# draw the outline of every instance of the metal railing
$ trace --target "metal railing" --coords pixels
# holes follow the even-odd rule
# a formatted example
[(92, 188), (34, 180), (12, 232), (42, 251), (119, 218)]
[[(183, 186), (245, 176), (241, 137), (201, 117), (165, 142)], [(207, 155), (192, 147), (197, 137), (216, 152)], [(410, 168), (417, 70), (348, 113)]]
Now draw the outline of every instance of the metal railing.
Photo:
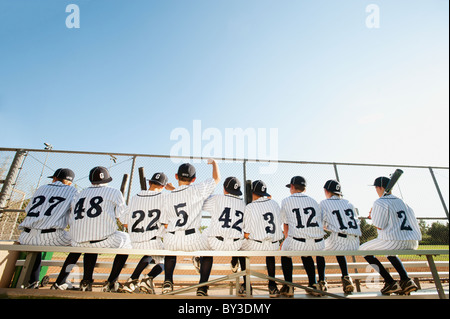
[[(349, 199), (359, 211), (360, 218), (363, 223), (374, 201), (377, 197), (372, 187), (368, 187), (377, 176), (388, 176), (397, 168), (401, 168), (405, 172), (394, 189), (394, 194), (402, 198), (413, 208), (421, 223), (422, 230), (429, 243), (433, 243), (433, 237), (441, 238), (443, 232), (447, 231), (447, 246), (448, 240), (449, 167), (404, 165), (398, 164), (380, 164), (271, 160), (220, 158), (218, 160), (223, 181), (227, 176), (235, 176), (239, 178), (244, 187), (244, 181), (261, 179), (266, 183), (272, 198), (279, 202), (290, 194), (285, 186), (294, 175), (304, 176), (307, 181), (307, 194), (319, 201), (324, 199), (323, 186), (327, 179), (336, 179), (341, 182), (345, 198)], [(17, 226), (24, 217), (24, 209), (35, 190), (40, 186), (49, 182), (47, 178), (59, 167), (70, 167), (75, 173), (74, 186), (80, 190), (89, 186), (88, 174), (91, 168), (99, 165), (108, 168), (113, 179), (110, 185), (119, 189), (124, 187), (124, 196), (127, 201), (140, 190), (140, 171), (150, 178), (154, 172), (165, 172), (169, 177), (169, 181), (175, 185), (175, 174), (181, 162), (193, 163), (197, 171), (197, 181), (211, 177), (211, 168), (202, 157), (192, 157), (108, 152), (96, 152), (38, 149), (0, 148), (0, 180), (2, 184), (0, 195), (0, 240), (14, 240), (18, 238)], [(122, 185), (124, 175), (128, 176), (126, 184)], [(216, 192), (221, 193), (221, 187), (217, 187)], [(207, 217), (203, 223), (208, 224)], [(434, 234), (429, 231), (440, 232)]]

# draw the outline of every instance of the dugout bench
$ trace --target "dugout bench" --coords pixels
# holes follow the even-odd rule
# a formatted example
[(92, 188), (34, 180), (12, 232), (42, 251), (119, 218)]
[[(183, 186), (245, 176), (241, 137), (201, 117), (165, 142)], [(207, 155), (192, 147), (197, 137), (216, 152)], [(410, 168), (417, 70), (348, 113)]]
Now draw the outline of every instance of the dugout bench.
[[(309, 256), (337, 256), (341, 255), (350, 256), (360, 256), (373, 255), (377, 256), (390, 255), (409, 255), (426, 256), (427, 264), (435, 284), (438, 295), (440, 299), (447, 299), (440, 278), (440, 274), (437, 270), (434, 256), (445, 255), (449, 255), (449, 250), (385, 250), (363, 251), (359, 250), (355, 251), (330, 251), (200, 251), (192, 252), (161, 250), (125, 249), (60, 246), (34, 246), (28, 245), (6, 244), (0, 242), (0, 250), (18, 252), (27, 252), (26, 259), (17, 265), (23, 266), (17, 285), (19, 286), (28, 282), (32, 266), (38, 253), (44, 252), (83, 253), (140, 255), (161, 256), (208, 256), (217, 257), (221, 256), (230, 257), (246, 257), (247, 270), (223, 276), (212, 277), (210, 281), (200, 284), (195, 284), (188, 287), (175, 290), (168, 294), (177, 294), (189, 291), (202, 286), (227, 281), (238, 280), (239, 277), (246, 276), (247, 288), (246, 286), (247, 297), (251, 297), (250, 292), (251, 277), (256, 277), (266, 280), (270, 279), (282, 284), (288, 284), (298, 288), (315, 292), (335, 298), (344, 299), (347, 297), (336, 294), (316, 290), (299, 284), (286, 282), (278, 278), (272, 278), (263, 273), (264, 267), (260, 264), (253, 267), (250, 261), (250, 257), (267, 256), (281, 257), (282, 256), (294, 257)], [(354, 263), (349, 263), (349, 269), (360, 267), (364, 265), (364, 262), (357, 265)], [(351, 273), (351, 277), (356, 279), (362, 278), (368, 274), (361, 274), (355, 278), (355, 274)], [(410, 277), (418, 276), (421, 274), (413, 274), (409, 273)]]

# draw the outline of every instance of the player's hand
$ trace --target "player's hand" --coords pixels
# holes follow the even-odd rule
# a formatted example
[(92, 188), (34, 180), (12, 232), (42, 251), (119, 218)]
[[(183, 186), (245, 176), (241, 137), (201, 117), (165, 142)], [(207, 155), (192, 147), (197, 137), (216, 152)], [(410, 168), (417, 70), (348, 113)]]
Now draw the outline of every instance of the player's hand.
[(368, 219), (371, 220), (372, 207), (369, 212)]
[(165, 187), (165, 189), (171, 191), (175, 189), (175, 188), (172, 183), (167, 183)]
[(214, 159), (210, 158), (207, 159), (207, 164), (212, 164), (216, 161)]

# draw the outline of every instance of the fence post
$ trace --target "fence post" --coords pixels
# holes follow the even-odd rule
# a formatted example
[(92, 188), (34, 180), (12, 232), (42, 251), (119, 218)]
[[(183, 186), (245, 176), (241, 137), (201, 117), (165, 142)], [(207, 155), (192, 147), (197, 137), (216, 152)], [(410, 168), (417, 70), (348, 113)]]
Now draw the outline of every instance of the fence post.
[(449, 214), (448, 209), (446, 205), (443, 197), (436, 179), (433, 171), (431, 167), (429, 167), (429, 170), (433, 180), (439, 196), (445, 212), (447, 217), (448, 220), (449, 218)]
[(131, 171), (130, 175), (130, 179), (129, 183), (127, 196), (126, 201), (127, 206), (129, 204), (129, 200), (131, 192), (132, 183), (134, 171), (135, 168), (136, 156), (133, 156)]
[(335, 173), (336, 179), (339, 183), (340, 181), (339, 176), (336, 163), (333, 163)]
[(20, 168), (22, 164), (24, 158), (26, 154), (26, 151), (21, 149), (17, 151), (11, 165), (3, 185), (0, 195), (0, 217), (2, 213), (1, 209), (6, 207), (8, 201)]

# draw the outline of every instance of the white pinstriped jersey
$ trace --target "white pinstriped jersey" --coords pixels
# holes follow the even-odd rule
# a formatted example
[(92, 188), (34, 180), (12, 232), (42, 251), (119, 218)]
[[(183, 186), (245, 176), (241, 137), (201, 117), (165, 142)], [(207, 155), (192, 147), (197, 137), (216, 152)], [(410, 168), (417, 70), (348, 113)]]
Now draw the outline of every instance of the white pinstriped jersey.
[(33, 229), (38, 229), (42, 230), (47, 229), (64, 229), (68, 224), (68, 220), (70, 213), (70, 207), (73, 197), (77, 194), (77, 190), (72, 186), (66, 185), (59, 181), (39, 187), (33, 195), (33, 197), (25, 209), (27, 215), (23, 222), (17, 227), (20, 229), (28, 228)]
[(323, 229), (323, 214), (319, 205), (314, 199), (303, 193), (295, 193), (290, 196), (282, 200), (281, 209), (281, 219), (283, 224), (287, 224), (289, 227), (288, 236), (299, 238), (323, 238), (325, 233)]
[(352, 203), (351, 203), (346, 199), (341, 198), (337, 196), (332, 196), (331, 198), (321, 201), (319, 205), (323, 213), (323, 217), (324, 227), (328, 230), (332, 232), (347, 234), (351, 234), (361, 236), (360, 223), (355, 209)]
[(117, 231), (118, 228), (116, 218), (120, 218), (124, 211), (126, 206), (122, 193), (118, 190), (105, 185), (94, 185), (81, 191), (74, 199), (72, 203), (72, 211), (69, 223), (70, 226), (69, 233), (73, 241), (79, 243), (88, 241), (101, 240), (106, 238)]
[(160, 220), (162, 207), (165, 200), (165, 194), (158, 191), (152, 191), (146, 190), (140, 192), (131, 198), (130, 202), (125, 212), (121, 218), (122, 223), (128, 224), (128, 232), (133, 243), (135, 243), (147, 241), (155, 237), (162, 237), (162, 231), (164, 227), (161, 224)]
[(249, 239), (264, 241), (277, 241), (283, 239), (282, 224), (280, 218), (280, 208), (277, 202), (267, 198), (262, 197), (246, 205), (244, 216), (243, 229), (244, 233), (249, 233)]
[(393, 195), (386, 195), (376, 200), (373, 206), (371, 216), (373, 225), (382, 229), (378, 231), (378, 238), (386, 240), (422, 240), (421, 232), (413, 210), (401, 199)]
[(166, 195), (165, 202), (161, 216), (161, 224), (168, 224), (166, 231), (170, 232), (179, 231), (183, 231), (191, 229), (198, 231), (201, 225), (201, 214), (204, 201), (213, 193), (216, 186), (214, 179), (209, 179), (201, 183), (181, 186)]
[(204, 203), (202, 210), (211, 213), (211, 221), (209, 226), (206, 230), (207, 236), (218, 236), (229, 239), (243, 238), (242, 226), (245, 209), (245, 202), (237, 196), (229, 194), (225, 195), (211, 195)]

